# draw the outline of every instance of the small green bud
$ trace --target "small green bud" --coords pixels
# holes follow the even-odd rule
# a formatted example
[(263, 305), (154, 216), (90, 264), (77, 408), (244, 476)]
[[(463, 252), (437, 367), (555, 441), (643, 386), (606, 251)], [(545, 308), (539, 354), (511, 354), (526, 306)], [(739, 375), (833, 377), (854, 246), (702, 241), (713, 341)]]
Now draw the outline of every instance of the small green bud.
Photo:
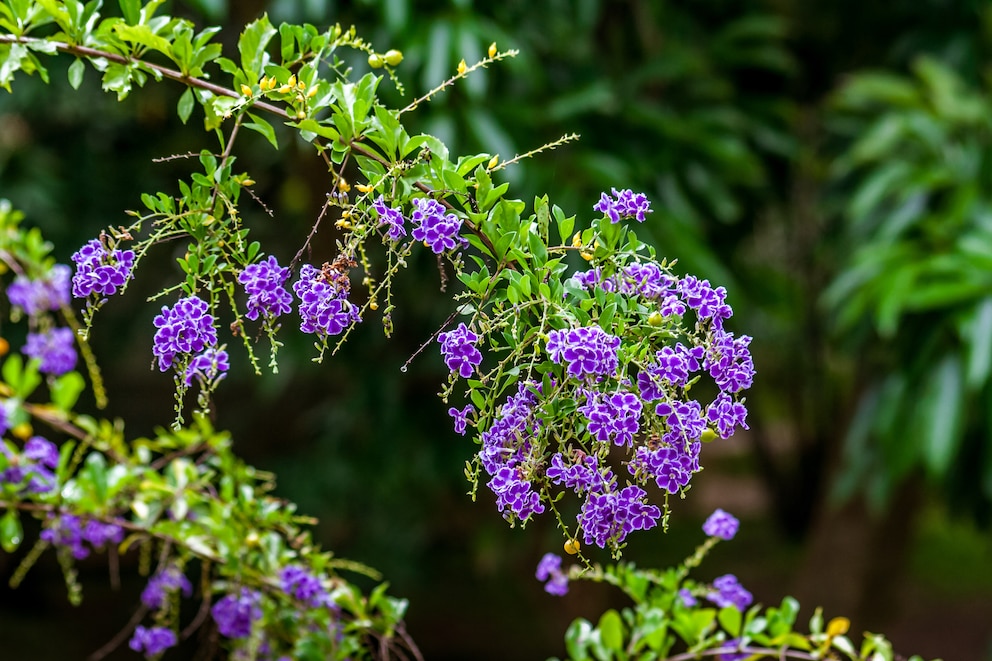
[(368, 56), (368, 62), (369, 66), (375, 69), (381, 68), (384, 64), (383, 59), (379, 54), (374, 53)]
[(401, 51), (393, 49), (389, 49), (384, 55), (383, 58), (386, 64), (390, 66), (396, 66), (400, 64), (403, 60), (403, 55)]
[(658, 311), (653, 311), (649, 316), (647, 321), (650, 326), (655, 327), (661, 326), (664, 320), (663, 315)]

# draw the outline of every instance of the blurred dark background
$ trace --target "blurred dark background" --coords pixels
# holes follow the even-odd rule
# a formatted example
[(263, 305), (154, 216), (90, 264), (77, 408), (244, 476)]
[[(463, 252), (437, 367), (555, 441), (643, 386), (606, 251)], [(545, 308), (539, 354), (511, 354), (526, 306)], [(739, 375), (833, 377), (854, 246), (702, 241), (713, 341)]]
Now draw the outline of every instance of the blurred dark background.
[[(638, 232), (686, 272), (728, 287), (735, 332), (752, 335), (758, 377), (748, 397), (750, 432), (707, 447), (689, 499), (675, 504), (671, 532), (639, 533), (624, 556), (643, 566), (679, 562), (701, 539), (700, 523), (717, 506), (741, 516), (743, 531), (700, 569), (700, 579), (733, 572), (767, 605), (793, 593), (808, 618), (815, 604), (852, 619), (852, 631), (885, 631), (900, 652), (957, 661), (992, 659), (992, 509), (992, 95), (992, 11), (986, 1), (900, 0), (876, 4), (843, 0), (545, 1), (541, 2), (263, 0), (176, 0), (166, 9), (235, 32), (266, 9), (274, 21), (354, 24), (379, 50), (402, 49), (406, 98), (384, 81), (385, 100), (403, 105), (484, 54), (491, 41), (521, 56), (478, 73), (409, 116), (409, 130), (434, 133), (456, 153), (497, 152), (504, 159), (576, 131), (582, 140), (524, 162), (505, 173), (521, 200), (547, 192), (563, 209), (583, 215), (610, 186), (646, 191), (656, 211)], [(286, 329), (278, 376), (253, 377), (235, 346), (231, 375), (217, 396), (217, 426), (231, 429), (245, 458), (279, 475), (279, 492), (322, 520), (316, 534), (329, 549), (382, 570), (394, 594), (410, 598), (409, 629), (428, 659), (542, 658), (561, 653), (567, 622), (624, 603), (608, 590), (581, 584), (562, 600), (545, 594), (532, 574), (540, 555), (562, 544), (550, 521), (537, 521), (525, 531), (506, 528), (485, 488), (472, 504), (461, 471), (475, 446), (454, 433), (437, 393), (445, 370), (435, 351), (421, 353), (405, 374), (399, 368), (450, 314), (433, 262), (425, 257), (400, 280), (395, 338), (385, 340), (374, 316), (366, 319), (341, 354), (319, 366), (311, 362), (311, 342)], [(190, 164), (153, 158), (214, 147), (193, 120), (184, 128), (175, 116), (178, 87), (151, 84), (122, 103), (102, 93), (91, 69), (78, 93), (67, 87), (64, 61), (53, 64), (51, 86), (21, 76), (0, 100), (0, 191), (54, 242), (61, 262), (103, 226), (122, 224), (142, 192), (173, 191)], [(127, 565), (121, 594), (109, 591), (103, 557), (82, 564), (85, 604), (70, 608), (55, 560), (42, 561), (17, 592), (5, 586), (20, 557), (0, 556), (0, 657), (11, 660), (84, 658), (125, 624), (143, 583)], [(132, 435), (144, 434), (172, 420), (171, 380), (149, 368), (152, 307), (144, 299), (177, 277), (174, 256), (167, 247), (151, 257), (126, 296), (101, 310), (92, 339), (112, 395), (108, 415), (126, 418)], [(258, 135), (243, 136), (235, 152), (274, 217), (248, 202), (244, 207), (254, 236), (285, 264), (303, 243), (330, 184), (313, 150), (284, 133), (277, 153)], [(317, 242), (332, 246), (333, 232), (323, 231)]]

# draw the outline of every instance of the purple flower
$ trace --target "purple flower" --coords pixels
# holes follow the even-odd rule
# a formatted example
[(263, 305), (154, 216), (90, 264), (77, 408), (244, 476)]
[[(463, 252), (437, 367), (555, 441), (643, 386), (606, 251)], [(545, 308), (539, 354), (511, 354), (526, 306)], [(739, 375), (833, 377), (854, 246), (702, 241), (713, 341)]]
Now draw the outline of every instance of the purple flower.
[[(10, 427), (10, 414), (8, 410), (6, 400), (0, 400), (0, 436), (4, 436)], [(2, 447), (2, 443), (0, 443), (0, 447)]]
[(721, 608), (732, 606), (743, 612), (753, 601), (753, 595), (741, 586), (736, 577), (732, 574), (726, 574), (714, 580), (713, 585), (714, 590), (709, 593), (706, 598)]
[(129, 643), (129, 647), (136, 652), (143, 652), (146, 658), (155, 657), (167, 649), (173, 647), (177, 644), (177, 637), (173, 630), (163, 627), (154, 627), (148, 628), (138, 625)]
[(453, 419), (454, 423), (454, 431), (459, 434), (464, 435), (465, 433), (468, 420), (467, 419), (469, 414), (475, 411), (474, 406), (470, 404), (460, 409), (453, 407), (449, 408), (448, 413)]
[(633, 437), (639, 432), (639, 420), (642, 409), (642, 402), (635, 394), (624, 391), (604, 394), (593, 391), (586, 391), (586, 404), (578, 409), (588, 419), (588, 432), (600, 442), (611, 442), (620, 446), (630, 446), (633, 442)]
[(468, 329), (464, 323), (460, 323), (454, 330), (439, 334), (438, 341), (441, 345), (441, 351), (446, 365), (452, 373), (457, 373), (464, 378), (471, 377), (475, 369), (482, 361), (482, 354), (474, 344), (480, 339), (476, 334)]
[(602, 548), (622, 543), (628, 534), (635, 530), (646, 530), (655, 526), (661, 514), (659, 507), (645, 503), (646, 492), (635, 484), (626, 487), (618, 493), (592, 493), (588, 494), (578, 518), (579, 524), (583, 531), (586, 544), (594, 544)]
[(746, 423), (747, 410), (743, 403), (734, 401), (726, 392), (721, 392), (707, 409), (706, 414), (707, 419), (716, 426), (717, 431), (721, 438), (726, 439), (733, 435), (735, 428), (739, 426), (744, 429), (750, 429)]
[(56, 264), (41, 278), (33, 280), (21, 275), (17, 276), (7, 288), (7, 295), (10, 302), (13, 306), (20, 307), (27, 315), (34, 317), (47, 311), (57, 311), (63, 306), (68, 306), (70, 297), (70, 280), (71, 270), (67, 265)]
[(736, 338), (730, 333), (717, 329), (712, 333), (712, 337), (707, 347), (703, 367), (708, 371), (718, 387), (722, 390), (731, 393), (736, 393), (751, 386), (755, 372), (753, 361), (749, 349), (752, 338), (748, 336), (743, 336)]
[(57, 467), (59, 460), (59, 452), (57, 446), (49, 440), (39, 436), (34, 436), (27, 441), (24, 448), (23, 456), (50, 468), (53, 469)]
[(238, 281), (242, 284), (249, 297), (245, 316), (251, 320), (256, 320), (260, 315), (270, 320), (291, 311), (293, 297), (284, 285), (290, 274), (290, 270), (280, 266), (274, 256), (270, 255), (265, 261), (248, 265), (238, 277)]
[(102, 296), (114, 295), (131, 278), (135, 255), (134, 251), (117, 249), (110, 251), (97, 239), (93, 239), (70, 257), (76, 266), (76, 272), (72, 280), (72, 294), (77, 298), (85, 298), (93, 293)]
[(678, 595), (679, 599), (683, 605), (690, 608), (696, 606), (698, 602), (697, 600), (689, 590), (685, 588), (683, 588), (678, 591)]
[(702, 528), (705, 534), (728, 541), (733, 539), (737, 532), (739, 527), (739, 520), (732, 515), (718, 508), (710, 515), (704, 523)]
[(245, 638), (250, 637), (253, 623), (262, 617), (262, 611), (260, 607), (261, 596), (259, 592), (242, 587), (239, 594), (229, 594), (217, 601), (211, 608), (211, 613), (221, 634), (229, 638)]
[(722, 328), (723, 320), (732, 316), (732, 309), (725, 302), (727, 290), (723, 287), (712, 288), (708, 280), (700, 280), (694, 276), (688, 275), (680, 281), (678, 287), (683, 299), (688, 306), (694, 310), (700, 319), (711, 319), (715, 328)]
[(580, 495), (591, 491), (604, 492), (608, 490), (615, 479), (614, 473), (607, 467), (600, 469), (596, 455), (585, 455), (580, 461), (566, 466), (562, 454), (557, 452), (551, 459), (550, 464), (546, 471), (546, 475), (553, 483), (562, 485), (573, 490)]
[(643, 193), (634, 193), (629, 188), (619, 191), (612, 187), (612, 197), (608, 196), (605, 192), (601, 194), (600, 200), (592, 209), (601, 212), (614, 223), (627, 218), (634, 218), (640, 222), (644, 221), (647, 213), (651, 213), (650, 202)]
[(614, 374), (618, 370), (619, 362), (617, 352), (620, 345), (620, 338), (609, 334), (597, 325), (566, 330), (554, 330), (549, 332), (546, 349), (552, 361), (560, 364), (564, 361), (567, 365), (567, 372), (571, 377), (582, 378), (586, 375), (607, 376)]
[(568, 578), (566, 574), (561, 571), (562, 558), (554, 553), (546, 553), (539, 562), (536, 572), (536, 577), (539, 581), (546, 582), (544, 587), (545, 591), (552, 595), (563, 596), (568, 592)]
[(458, 236), (462, 225), (462, 219), (453, 213), (444, 214), (444, 206), (435, 200), (426, 198), (415, 198), (413, 202), (414, 210), (411, 216), (412, 236), (415, 240), (423, 242), (427, 246), (437, 255), (456, 247), (461, 242), (465, 241)]
[(172, 308), (163, 306), (161, 313), (154, 318), (153, 322), (157, 329), (153, 341), (153, 353), (158, 359), (160, 371), (165, 371), (171, 367), (179, 354), (190, 355), (201, 354), (208, 346), (217, 345), (217, 334), (214, 324), (214, 318), (209, 312), (208, 304), (197, 296), (191, 296), (179, 300)]
[(169, 594), (179, 590), (188, 598), (192, 593), (192, 586), (190, 582), (178, 567), (174, 565), (169, 565), (150, 578), (140, 597), (143, 604), (151, 610), (157, 610), (161, 608)]
[(75, 339), (72, 330), (68, 328), (55, 328), (43, 333), (28, 333), (26, 343), (22, 350), (25, 355), (40, 360), (39, 372), (56, 376), (67, 373), (73, 369), (77, 361), (77, 354), (75, 348)]
[(701, 406), (697, 400), (691, 400), (686, 401), (662, 402), (657, 405), (655, 411), (658, 416), (664, 418), (669, 430), (662, 440), (675, 447), (680, 448), (699, 440), (706, 428), (706, 423), (702, 415)]
[(405, 237), (407, 233), (404, 227), (404, 218), (401, 211), (390, 207), (385, 204), (384, 196), (380, 195), (377, 200), (373, 203), (372, 207), (379, 217), (379, 224), (388, 226), (387, 234), (390, 240), (394, 241), (398, 241)]
[(40, 538), (56, 546), (70, 549), (74, 558), (79, 559), (87, 558), (89, 551), (82, 542), (89, 542), (92, 547), (101, 547), (110, 542), (119, 543), (123, 538), (123, 530), (118, 525), (89, 520), (84, 524), (78, 516), (70, 514), (62, 514), (52, 517), (40, 534)]
[(193, 358), (186, 368), (184, 381), (187, 386), (191, 386), (194, 378), (204, 383), (209, 384), (223, 378), (229, 368), (229, 358), (226, 351), (213, 347), (209, 347)]
[(675, 292), (673, 286), (675, 278), (663, 272), (657, 264), (635, 262), (623, 267), (619, 290), (624, 294), (637, 294), (648, 299), (661, 299)]
[(298, 600), (313, 607), (319, 606), (327, 602), (328, 596), (319, 578), (300, 566), (292, 565), (283, 569), (280, 573), (281, 588), (285, 593)]
[(305, 333), (315, 334), (322, 338), (340, 334), (353, 324), (361, 321), (357, 308), (347, 299), (350, 288), (350, 283), (346, 274), (327, 267), (322, 271), (309, 264), (304, 264), (301, 268), (299, 278), (292, 288), (300, 300), (298, 309), (301, 320), (300, 330)]

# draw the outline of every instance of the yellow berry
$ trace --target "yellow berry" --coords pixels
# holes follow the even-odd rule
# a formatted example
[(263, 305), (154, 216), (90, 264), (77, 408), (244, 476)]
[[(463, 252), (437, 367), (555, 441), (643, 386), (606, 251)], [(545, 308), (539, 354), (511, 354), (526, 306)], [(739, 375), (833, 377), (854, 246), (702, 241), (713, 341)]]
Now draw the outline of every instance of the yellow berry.
[(307, 93), (307, 98), (313, 98), (318, 92), (318, 88), (315, 86), (309, 89)]
[(10, 346), (8, 341), (4, 338), (0, 337), (0, 356), (6, 355), (8, 353)]
[(576, 232), (573, 236), (571, 246), (577, 248), (583, 246), (580, 232)]
[(492, 42), (489, 47), (488, 50), (488, 54), (489, 58), (492, 58), (496, 56), (497, 52), (497, 47), (495, 42)]
[(403, 55), (401, 51), (394, 49), (389, 49), (383, 56), (384, 62), (390, 66), (396, 66), (400, 64), (403, 60)]
[(371, 192), (374, 188), (370, 185), (364, 184), (356, 184), (355, 188), (362, 193), (367, 193)]
[(836, 617), (831, 619), (827, 626), (826, 631), (827, 636), (832, 638), (833, 637), (846, 634), (848, 632), (850, 625), (850, 621), (844, 617)]
[(368, 56), (368, 63), (371, 68), (376, 69), (381, 68), (384, 63), (382, 56), (374, 53)]
[(579, 541), (576, 539), (570, 539), (565, 542), (564, 547), (565, 552), (570, 555), (574, 555), (579, 552), (581, 547)]
[(465, 74), (467, 70), (467, 66), (465, 61), (463, 58), (459, 63), (457, 69), (458, 74), (460, 75)]
[(245, 97), (251, 98), (253, 93), (251, 88), (247, 85), (243, 84), (239, 87), (242, 93)]
[(306, 114), (305, 110), (300, 109), (297, 113), (297, 118), (301, 120), (306, 118)]
[(291, 75), (286, 84), (290, 86), (290, 87), (294, 87), (297, 83), (297, 79), (294, 73), (293, 75)]
[(284, 94), (288, 93), (293, 90), (292, 86), (288, 85), (283, 85), (279, 87), (278, 92), (282, 94)]
[(11, 430), (12, 435), (23, 440), (28, 438), (32, 435), (33, 431), (31, 424), (27, 422), (22, 422), (13, 427)]
[(379, 308), (378, 303), (374, 300), (373, 300), (369, 302), (369, 308), (374, 311), (375, 311)]
[(663, 315), (658, 311), (654, 311), (649, 315), (648, 320), (648, 325), (655, 327), (661, 326), (664, 320)]
[(340, 178), (337, 185), (341, 192), (348, 192), (351, 187), (344, 178)]
[(487, 169), (493, 169), (497, 165), (499, 161), (499, 157), (498, 155), (494, 155), (490, 160), (487, 165)]
[(251, 186), (255, 184), (256, 183), (253, 179), (249, 178), (246, 178), (241, 182), (243, 186)]

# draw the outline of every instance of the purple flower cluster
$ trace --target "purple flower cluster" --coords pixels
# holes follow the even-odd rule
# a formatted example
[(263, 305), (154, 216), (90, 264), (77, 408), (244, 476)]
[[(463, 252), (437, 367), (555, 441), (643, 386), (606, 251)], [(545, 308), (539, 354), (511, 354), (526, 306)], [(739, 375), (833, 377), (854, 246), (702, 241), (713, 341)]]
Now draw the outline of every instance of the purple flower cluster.
[(76, 266), (76, 272), (72, 279), (72, 294), (77, 298), (85, 298), (93, 293), (102, 296), (114, 295), (131, 278), (135, 257), (134, 251), (116, 249), (109, 252), (99, 239), (92, 239), (70, 257)]
[(401, 211), (390, 207), (385, 204), (384, 196), (380, 195), (372, 206), (379, 217), (379, 224), (388, 226), (387, 233), (389, 239), (395, 242), (400, 240), (405, 237), (407, 233), (404, 224), (405, 220)]
[(413, 202), (414, 210), (411, 216), (412, 236), (415, 240), (423, 242), (427, 246), (436, 254), (440, 254), (448, 250), (454, 249), (459, 243), (465, 241), (458, 236), (462, 225), (462, 219), (453, 213), (445, 213), (444, 207), (438, 201), (427, 198), (415, 198)]
[(195, 379), (204, 384), (211, 384), (223, 378), (229, 368), (229, 356), (225, 350), (212, 347), (208, 347), (201, 353), (193, 357), (186, 368), (183, 382), (190, 387)]
[(575, 463), (567, 464), (560, 453), (555, 453), (545, 474), (552, 482), (572, 489), (580, 495), (586, 495), (578, 520), (586, 544), (595, 544), (601, 548), (622, 543), (631, 531), (650, 529), (656, 525), (661, 513), (659, 508), (646, 502), (646, 492), (636, 485), (628, 486), (618, 492), (615, 491), (615, 476), (609, 468), (599, 466), (596, 457), (592, 455), (583, 455)]
[(646, 401), (665, 399), (669, 396), (665, 383), (673, 386), (684, 387), (688, 384), (691, 374), (700, 370), (702, 361), (705, 356), (705, 349), (701, 347), (688, 348), (680, 342), (672, 346), (666, 346), (655, 353), (655, 361), (649, 364), (638, 374), (638, 384), (642, 398)]
[(293, 300), (291, 295), (284, 285), (290, 274), (290, 270), (280, 266), (274, 256), (269, 255), (267, 259), (247, 266), (237, 278), (248, 295), (246, 318), (255, 321), (260, 315), (270, 320), (287, 313), (291, 310)]
[(531, 515), (542, 513), (545, 509), (538, 492), (533, 490), (526, 467), (533, 462), (531, 455), (535, 449), (531, 441), (540, 430), (540, 420), (535, 417), (533, 409), (537, 403), (537, 397), (532, 388), (525, 384), (519, 384), (517, 393), (507, 398), (498, 416), (489, 429), (482, 434), (480, 456), (482, 466), (491, 477), (487, 485), (496, 495), (497, 508), (509, 519), (514, 515), (521, 521), (527, 521)]
[(590, 492), (604, 492), (608, 490), (615, 477), (610, 468), (600, 469), (595, 455), (583, 455), (577, 462), (570, 464), (566, 464), (562, 454), (557, 452), (551, 459), (546, 475), (553, 483), (567, 487), (581, 495)]
[(718, 387), (723, 391), (731, 393), (736, 393), (748, 388), (752, 385), (755, 370), (749, 348), (752, 338), (746, 335), (735, 338), (733, 334), (719, 329), (713, 331), (711, 341), (707, 347), (703, 366), (709, 373)]
[(469, 414), (475, 411), (474, 405), (469, 404), (461, 409), (458, 409), (454, 407), (449, 408), (448, 413), (453, 419), (454, 427), (454, 431), (461, 435), (465, 435)]
[(53, 328), (45, 332), (39, 333), (28, 333), (26, 343), (22, 350), (25, 355), (40, 360), (39, 371), (46, 374), (57, 376), (67, 373), (75, 367), (77, 360), (77, 356), (73, 331), (68, 328)]
[(732, 436), (737, 426), (746, 429), (750, 429), (746, 422), (747, 410), (743, 403), (734, 400), (725, 392), (721, 392), (713, 402), (708, 407), (706, 413), (707, 420), (716, 427), (717, 432), (721, 438), (726, 439)]
[(253, 623), (262, 617), (262, 610), (260, 606), (262, 595), (256, 591), (243, 587), (238, 594), (228, 594), (216, 602), (211, 609), (211, 613), (220, 633), (227, 638), (245, 638), (250, 637)]
[(329, 597), (319, 578), (304, 568), (296, 565), (292, 565), (284, 568), (280, 573), (280, 582), (282, 590), (293, 598), (312, 607), (317, 607), (328, 603)]
[(340, 334), (354, 323), (361, 322), (357, 308), (347, 298), (350, 288), (347, 275), (332, 269), (319, 270), (310, 264), (304, 264), (301, 268), (299, 278), (292, 287), (301, 302), (298, 309), (301, 319), (300, 331), (315, 334), (322, 338)]
[(585, 376), (610, 376), (616, 373), (619, 363), (617, 351), (620, 345), (620, 338), (609, 334), (596, 324), (591, 326), (562, 330), (549, 331), (546, 349), (552, 361), (559, 364), (563, 362), (567, 363), (567, 372), (572, 377), (581, 379)]
[(614, 224), (625, 218), (634, 218), (640, 222), (644, 221), (647, 213), (651, 213), (650, 202), (644, 193), (634, 193), (629, 189), (619, 190), (612, 188), (612, 197), (603, 192), (599, 202), (592, 208), (607, 216)]
[[(0, 442), (0, 451), (7, 459), (10, 465), (0, 473), (0, 484), (23, 485), (20, 490), (21, 494), (44, 493), (52, 491), (58, 484), (53, 470), (59, 465), (59, 451), (55, 444), (40, 436), (34, 436), (27, 441), (21, 454), (17, 457), (4, 443)], [(4, 416), (2, 428), (6, 432), (6, 410), (0, 406)]]
[(646, 530), (655, 526), (662, 512), (657, 506), (646, 503), (646, 492), (638, 486), (630, 485), (618, 492), (589, 493), (583, 505), (578, 518), (586, 544), (594, 544), (604, 549), (608, 545), (620, 545), (629, 533), (636, 530)]
[(578, 409), (587, 419), (589, 433), (600, 442), (612, 442), (619, 446), (632, 446), (634, 437), (640, 429), (639, 421), (642, 409), (642, 402), (634, 393), (623, 391), (612, 393), (601, 393), (594, 391), (586, 391), (586, 403)]
[(70, 298), (70, 282), (71, 270), (68, 266), (61, 264), (56, 264), (43, 277), (33, 280), (21, 275), (17, 276), (7, 288), (7, 295), (11, 304), (22, 309), (28, 316), (35, 317), (47, 311), (57, 311), (63, 306), (68, 306)]
[(671, 494), (676, 494), (688, 484), (693, 474), (700, 470), (699, 459), (701, 443), (696, 442), (686, 445), (664, 445), (654, 448), (642, 446), (637, 448), (634, 459), (629, 462), (628, 469), (632, 474), (642, 479), (654, 479), (657, 485)]
[(140, 597), (143, 604), (151, 610), (158, 610), (165, 604), (168, 596), (176, 591), (181, 590), (184, 596), (189, 597), (192, 593), (192, 586), (190, 582), (180, 569), (174, 565), (169, 565), (150, 578)]
[(482, 360), (482, 354), (474, 344), (479, 340), (478, 335), (468, 329), (464, 323), (460, 323), (454, 330), (439, 334), (438, 341), (441, 345), (441, 352), (446, 365), (452, 373), (456, 373), (465, 378), (470, 377)]
[(84, 546), (84, 542), (88, 542), (93, 548), (101, 548), (109, 543), (119, 543), (123, 538), (123, 530), (120, 526), (91, 519), (84, 521), (78, 516), (70, 514), (61, 514), (54, 517), (41, 533), (41, 539), (59, 547), (69, 548), (74, 558), (81, 559), (88, 557), (90, 550)]
[(712, 537), (716, 537), (726, 541), (732, 540), (736, 534), (739, 528), (739, 520), (732, 515), (718, 508), (707, 518), (702, 527), (705, 534)]
[(700, 320), (712, 320), (714, 328), (722, 328), (723, 320), (731, 317), (733, 313), (731, 307), (725, 303), (726, 289), (722, 287), (712, 288), (708, 280), (702, 280), (690, 275), (682, 279), (677, 286), (684, 302), (695, 311)]
[(751, 593), (740, 585), (736, 576), (732, 574), (726, 574), (714, 580), (713, 585), (714, 590), (707, 594), (706, 598), (721, 608), (732, 606), (743, 612), (753, 601), (753, 597)]
[(176, 633), (171, 629), (163, 627), (146, 627), (139, 625), (135, 630), (133, 635), (129, 642), (130, 649), (143, 654), (148, 658), (156, 657), (169, 648), (174, 647), (177, 643)]
[(197, 355), (217, 344), (217, 333), (214, 324), (214, 318), (209, 312), (208, 304), (195, 295), (181, 299), (171, 308), (163, 306), (161, 313), (154, 318), (153, 323), (157, 329), (153, 341), (153, 353), (157, 357), (160, 371), (165, 371), (172, 367), (178, 354)]
[(536, 572), (536, 578), (542, 582), (546, 582), (544, 587), (545, 591), (552, 595), (563, 596), (567, 593), (569, 580), (567, 575), (561, 570), (562, 558), (554, 553), (548, 553), (543, 556), (538, 565)]

